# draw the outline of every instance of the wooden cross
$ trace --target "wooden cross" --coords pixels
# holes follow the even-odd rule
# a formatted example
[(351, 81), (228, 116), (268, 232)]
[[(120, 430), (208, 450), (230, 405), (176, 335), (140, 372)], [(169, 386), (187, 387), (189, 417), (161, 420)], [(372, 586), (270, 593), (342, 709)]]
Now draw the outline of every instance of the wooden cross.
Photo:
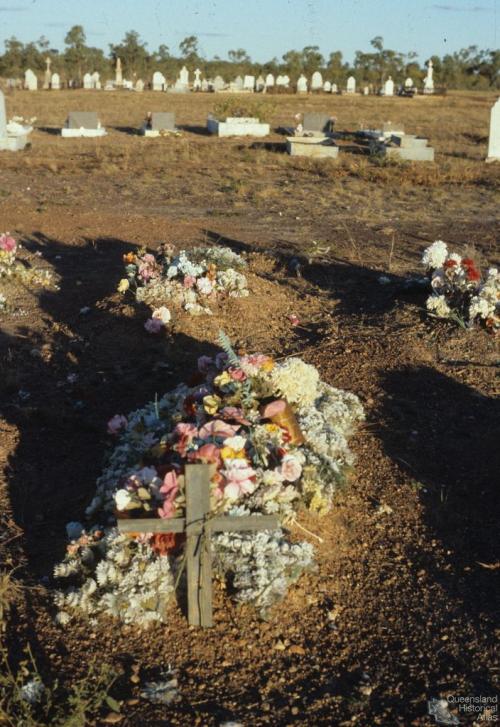
[(274, 516), (257, 515), (245, 516), (210, 516), (210, 478), (212, 469), (209, 465), (197, 464), (187, 464), (185, 471), (186, 518), (125, 519), (118, 520), (118, 528), (121, 533), (186, 533), (187, 600), (188, 604), (188, 623), (194, 626), (209, 627), (213, 626), (212, 601), (212, 567), (210, 543), (210, 537), (213, 532), (234, 532), (271, 530), (279, 527), (278, 519)]

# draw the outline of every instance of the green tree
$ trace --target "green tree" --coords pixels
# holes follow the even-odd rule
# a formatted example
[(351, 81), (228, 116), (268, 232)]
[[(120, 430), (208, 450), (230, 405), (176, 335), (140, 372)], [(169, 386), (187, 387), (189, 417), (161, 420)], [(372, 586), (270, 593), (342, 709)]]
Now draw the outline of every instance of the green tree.
[(132, 30), (125, 34), (125, 36), (121, 43), (116, 45), (110, 44), (110, 49), (113, 59), (120, 58), (122, 62), (125, 73), (130, 75), (137, 74), (143, 75), (146, 70), (150, 59), (146, 49), (147, 43), (141, 41), (139, 33)]
[(87, 52), (85, 31), (81, 25), (74, 25), (68, 32), (65, 37), (65, 44), (67, 47), (65, 53), (65, 61), (67, 69), (70, 75), (75, 75), (78, 81), (82, 82), (83, 74), (83, 65), (85, 61)]
[(186, 62), (197, 62), (199, 58), (198, 39), (196, 35), (192, 35), (187, 37), (179, 44), (179, 48), (181, 52), (182, 59)]
[(230, 50), (228, 53), (228, 57), (231, 63), (239, 64), (244, 63), (251, 63), (251, 59), (247, 52), (241, 48), (236, 50)]

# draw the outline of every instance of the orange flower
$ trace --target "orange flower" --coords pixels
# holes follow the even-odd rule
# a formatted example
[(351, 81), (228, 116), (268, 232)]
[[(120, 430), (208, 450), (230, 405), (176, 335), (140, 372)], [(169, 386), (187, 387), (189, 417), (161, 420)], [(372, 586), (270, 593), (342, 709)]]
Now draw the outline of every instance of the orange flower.
[(131, 264), (135, 263), (136, 259), (135, 253), (131, 252), (128, 253), (123, 255), (123, 261), (127, 264)]

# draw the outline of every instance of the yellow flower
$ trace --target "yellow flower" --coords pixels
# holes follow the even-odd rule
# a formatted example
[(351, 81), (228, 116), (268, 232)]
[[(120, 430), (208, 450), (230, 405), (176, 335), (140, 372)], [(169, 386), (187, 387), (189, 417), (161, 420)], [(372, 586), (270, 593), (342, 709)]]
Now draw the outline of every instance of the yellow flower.
[(124, 293), (129, 289), (130, 285), (129, 280), (125, 278), (124, 278), (120, 280), (118, 287), (118, 292), (123, 293)]
[(264, 372), (269, 372), (273, 370), (275, 366), (275, 361), (271, 358), (267, 359), (261, 368)]
[(203, 405), (206, 412), (210, 415), (214, 415), (217, 411), (219, 407), (222, 402), (221, 398), (215, 395), (208, 395), (203, 398)]
[(275, 433), (281, 431), (281, 428), (276, 424), (270, 423), (266, 423), (265, 426), (266, 431), (270, 432), (271, 433)]
[(220, 453), (222, 460), (231, 459), (246, 459), (245, 449), (242, 449), (237, 451), (227, 445), (226, 447), (221, 448)]
[(232, 383), (232, 381), (231, 377), (227, 371), (224, 371), (214, 379), (214, 383), (217, 387), (221, 388), (231, 383)]

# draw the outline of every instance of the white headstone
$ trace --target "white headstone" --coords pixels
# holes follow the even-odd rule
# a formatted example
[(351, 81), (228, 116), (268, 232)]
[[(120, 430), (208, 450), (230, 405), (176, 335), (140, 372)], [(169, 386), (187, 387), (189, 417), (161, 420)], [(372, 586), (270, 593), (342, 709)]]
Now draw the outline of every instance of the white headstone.
[(96, 71), (91, 75), (92, 87), (96, 89), (100, 88), (101, 84), (100, 83), (100, 74)]
[(50, 88), (51, 82), (51, 60), (50, 56), (46, 58), (46, 70), (44, 76), (44, 81), (43, 88), (46, 90)]
[(327, 81), (325, 81), (323, 85), (323, 91), (327, 93), (331, 93), (332, 89), (332, 85), (331, 82)]
[(25, 79), (24, 84), (25, 88), (31, 91), (36, 91), (38, 87), (38, 81), (36, 76), (31, 69), (27, 69), (25, 73)]
[(391, 76), (389, 76), (384, 85), (384, 95), (387, 96), (393, 96), (394, 94), (394, 83)]
[(255, 76), (251, 75), (246, 75), (244, 76), (243, 85), (243, 89), (246, 90), (253, 91), (255, 87)]
[(347, 86), (346, 90), (348, 94), (350, 93), (352, 94), (356, 92), (356, 79), (352, 76), (350, 76), (347, 80)]
[(209, 91), (210, 85), (209, 87), (209, 83), (206, 78), (201, 81), (201, 90), (202, 92), (206, 92)]
[(424, 94), (431, 94), (434, 92), (433, 69), (433, 63), (430, 59), (427, 65), (427, 74), (424, 80)]
[(179, 78), (178, 80), (181, 85), (187, 87), (189, 84), (189, 72), (185, 65), (183, 66), (179, 74)]
[(297, 82), (297, 93), (307, 93), (308, 87), (307, 80), (303, 73), (302, 73)]
[(258, 92), (263, 91), (266, 87), (265, 80), (264, 78), (261, 74), (257, 79), (255, 85), (256, 89)]
[(404, 84), (405, 88), (412, 88), (414, 84), (412, 78), (410, 77), (406, 78), (406, 79)]
[(286, 87), (288, 87), (290, 83), (290, 79), (288, 75), (285, 74), (283, 77), (283, 85)]
[(491, 110), (489, 140), (487, 161), (500, 160), (500, 97), (493, 106)]
[(243, 90), (244, 84), (243, 78), (241, 76), (237, 76), (234, 82), (233, 83), (233, 87), (235, 91), (239, 91)]
[(115, 85), (118, 86), (122, 86), (123, 82), (122, 71), (121, 60), (119, 57), (116, 59), (115, 80)]
[(331, 90), (332, 93), (338, 93), (338, 88), (336, 83), (332, 83)]
[(201, 79), (200, 81), (201, 74), (201, 70), (197, 68), (194, 72), (194, 76), (193, 89), (198, 91), (201, 87)]
[(135, 85), (135, 91), (138, 92), (143, 92), (144, 90), (144, 82), (142, 79), (138, 79)]
[(365, 96), (369, 95), (369, 86), (364, 86), (363, 91), (363, 95), (365, 95)]
[(219, 75), (217, 76), (216, 76), (212, 84), (213, 90), (216, 92), (222, 91), (225, 87), (225, 82), (223, 78)]
[(322, 74), (318, 71), (317, 71), (312, 74), (311, 83), (311, 90), (314, 91), (321, 90), (323, 87), (323, 83)]
[(154, 71), (152, 79), (152, 83), (153, 91), (163, 91), (165, 87), (166, 80), (163, 74), (159, 71)]
[(275, 83), (275, 78), (273, 74), (271, 73), (267, 74), (267, 75), (265, 79), (265, 83), (266, 87), (274, 87)]
[(58, 73), (53, 73), (51, 77), (51, 79), (50, 86), (52, 90), (60, 90), (60, 77)]
[(83, 77), (83, 88), (87, 90), (92, 89), (94, 86), (91, 74), (89, 73), (85, 73)]

